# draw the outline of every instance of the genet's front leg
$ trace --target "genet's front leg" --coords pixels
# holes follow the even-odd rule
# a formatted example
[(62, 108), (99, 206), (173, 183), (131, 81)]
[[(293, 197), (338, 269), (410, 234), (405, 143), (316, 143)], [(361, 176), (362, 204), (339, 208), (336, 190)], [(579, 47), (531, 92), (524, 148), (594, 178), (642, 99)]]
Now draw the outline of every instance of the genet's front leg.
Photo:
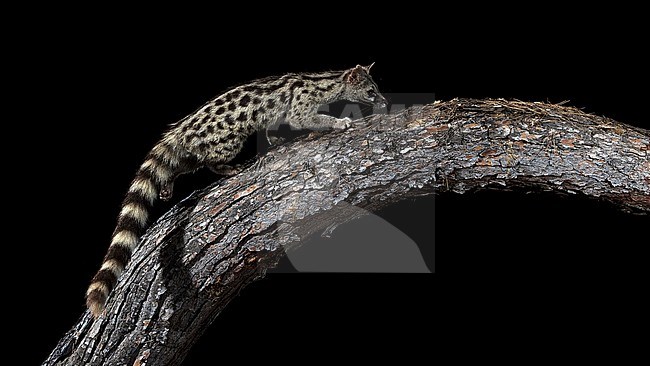
[(347, 117), (341, 119), (332, 116), (321, 114), (314, 114), (289, 121), (290, 127), (300, 129), (324, 130), (329, 129), (344, 129), (349, 128), (352, 120)]
[(348, 117), (342, 118), (337, 118), (328, 115), (318, 114), (315, 119), (316, 119), (316, 123), (320, 126), (324, 126), (324, 128), (329, 128), (341, 130), (349, 128), (352, 120)]
[(270, 127), (269, 127), (265, 129), (265, 135), (268, 143), (273, 146), (274, 145), (278, 145), (282, 144), (285, 140), (285, 139), (281, 137), (271, 136), (269, 135)]

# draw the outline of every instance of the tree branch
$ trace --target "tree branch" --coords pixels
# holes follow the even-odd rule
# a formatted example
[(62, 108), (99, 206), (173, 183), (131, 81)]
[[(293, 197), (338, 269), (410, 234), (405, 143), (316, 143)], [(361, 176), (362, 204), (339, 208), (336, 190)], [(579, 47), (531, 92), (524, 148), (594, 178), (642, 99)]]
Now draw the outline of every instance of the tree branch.
[(190, 347), (237, 293), (276, 264), (284, 249), (360, 215), (359, 208), (374, 210), (401, 200), (448, 190), (461, 193), (477, 189), (506, 189), (547, 190), (567, 194), (581, 194), (609, 201), (628, 211), (647, 214), (650, 210), (650, 132), (608, 119), (587, 114), (576, 109), (547, 104), (497, 100), (454, 100), (406, 110), (396, 115), (376, 115), (357, 122), (351, 129), (339, 132), (315, 133), (269, 152), (256, 165), (187, 198), (160, 219), (147, 233), (107, 304), (106, 314), (93, 322), (87, 311), (75, 327), (63, 337), (44, 365), (176, 365), (181, 363)]

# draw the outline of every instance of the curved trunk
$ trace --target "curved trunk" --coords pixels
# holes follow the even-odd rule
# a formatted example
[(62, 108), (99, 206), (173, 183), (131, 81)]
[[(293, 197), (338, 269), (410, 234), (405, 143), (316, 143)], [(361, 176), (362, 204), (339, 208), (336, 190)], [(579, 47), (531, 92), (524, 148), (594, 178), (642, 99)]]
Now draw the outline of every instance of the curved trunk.
[(359, 216), (360, 208), (374, 210), (404, 199), (431, 194), (441, 190), (463, 193), (476, 189), (505, 189), (518, 188), (580, 194), (611, 201), (626, 211), (650, 213), (650, 132), (570, 108), (556, 105), (495, 100), (454, 100), (406, 110), (397, 115), (377, 115), (356, 122), (350, 130), (314, 134), (275, 149), (263, 157), (258, 164), (187, 198), (165, 215), (148, 231), (108, 302), (105, 314), (95, 322), (87, 311), (75, 327), (63, 337), (44, 365), (179, 365), (191, 346), (239, 290), (265, 273), (284, 254), (284, 248), (299, 244), (313, 234), (320, 233)]

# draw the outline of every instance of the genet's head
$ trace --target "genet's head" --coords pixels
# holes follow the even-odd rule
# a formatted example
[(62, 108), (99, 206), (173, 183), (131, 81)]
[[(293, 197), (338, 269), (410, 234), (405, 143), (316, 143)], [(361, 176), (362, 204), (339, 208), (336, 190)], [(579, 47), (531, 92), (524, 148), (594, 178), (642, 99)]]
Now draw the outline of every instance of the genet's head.
[(374, 64), (374, 63), (369, 66), (357, 66), (344, 72), (343, 77), (345, 86), (343, 92), (343, 98), (354, 102), (371, 105), (377, 108), (382, 108), (386, 107), (386, 100), (379, 91), (378, 87), (369, 74), (371, 68)]

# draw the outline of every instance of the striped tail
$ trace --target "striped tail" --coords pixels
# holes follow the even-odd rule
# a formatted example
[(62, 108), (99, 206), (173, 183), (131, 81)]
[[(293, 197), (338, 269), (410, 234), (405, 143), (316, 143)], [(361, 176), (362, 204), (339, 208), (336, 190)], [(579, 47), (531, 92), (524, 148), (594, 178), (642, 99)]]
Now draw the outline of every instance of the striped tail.
[(138, 171), (123, 202), (122, 207), (112, 239), (110, 246), (100, 269), (94, 277), (86, 293), (87, 306), (96, 319), (103, 310), (107, 298), (130, 259), (133, 251), (138, 244), (141, 236), (148, 226), (149, 213), (153, 205), (159, 197), (160, 188), (171, 183), (174, 178), (174, 170), (178, 165), (178, 161), (174, 156), (174, 150), (161, 142), (148, 154), (147, 158)]

